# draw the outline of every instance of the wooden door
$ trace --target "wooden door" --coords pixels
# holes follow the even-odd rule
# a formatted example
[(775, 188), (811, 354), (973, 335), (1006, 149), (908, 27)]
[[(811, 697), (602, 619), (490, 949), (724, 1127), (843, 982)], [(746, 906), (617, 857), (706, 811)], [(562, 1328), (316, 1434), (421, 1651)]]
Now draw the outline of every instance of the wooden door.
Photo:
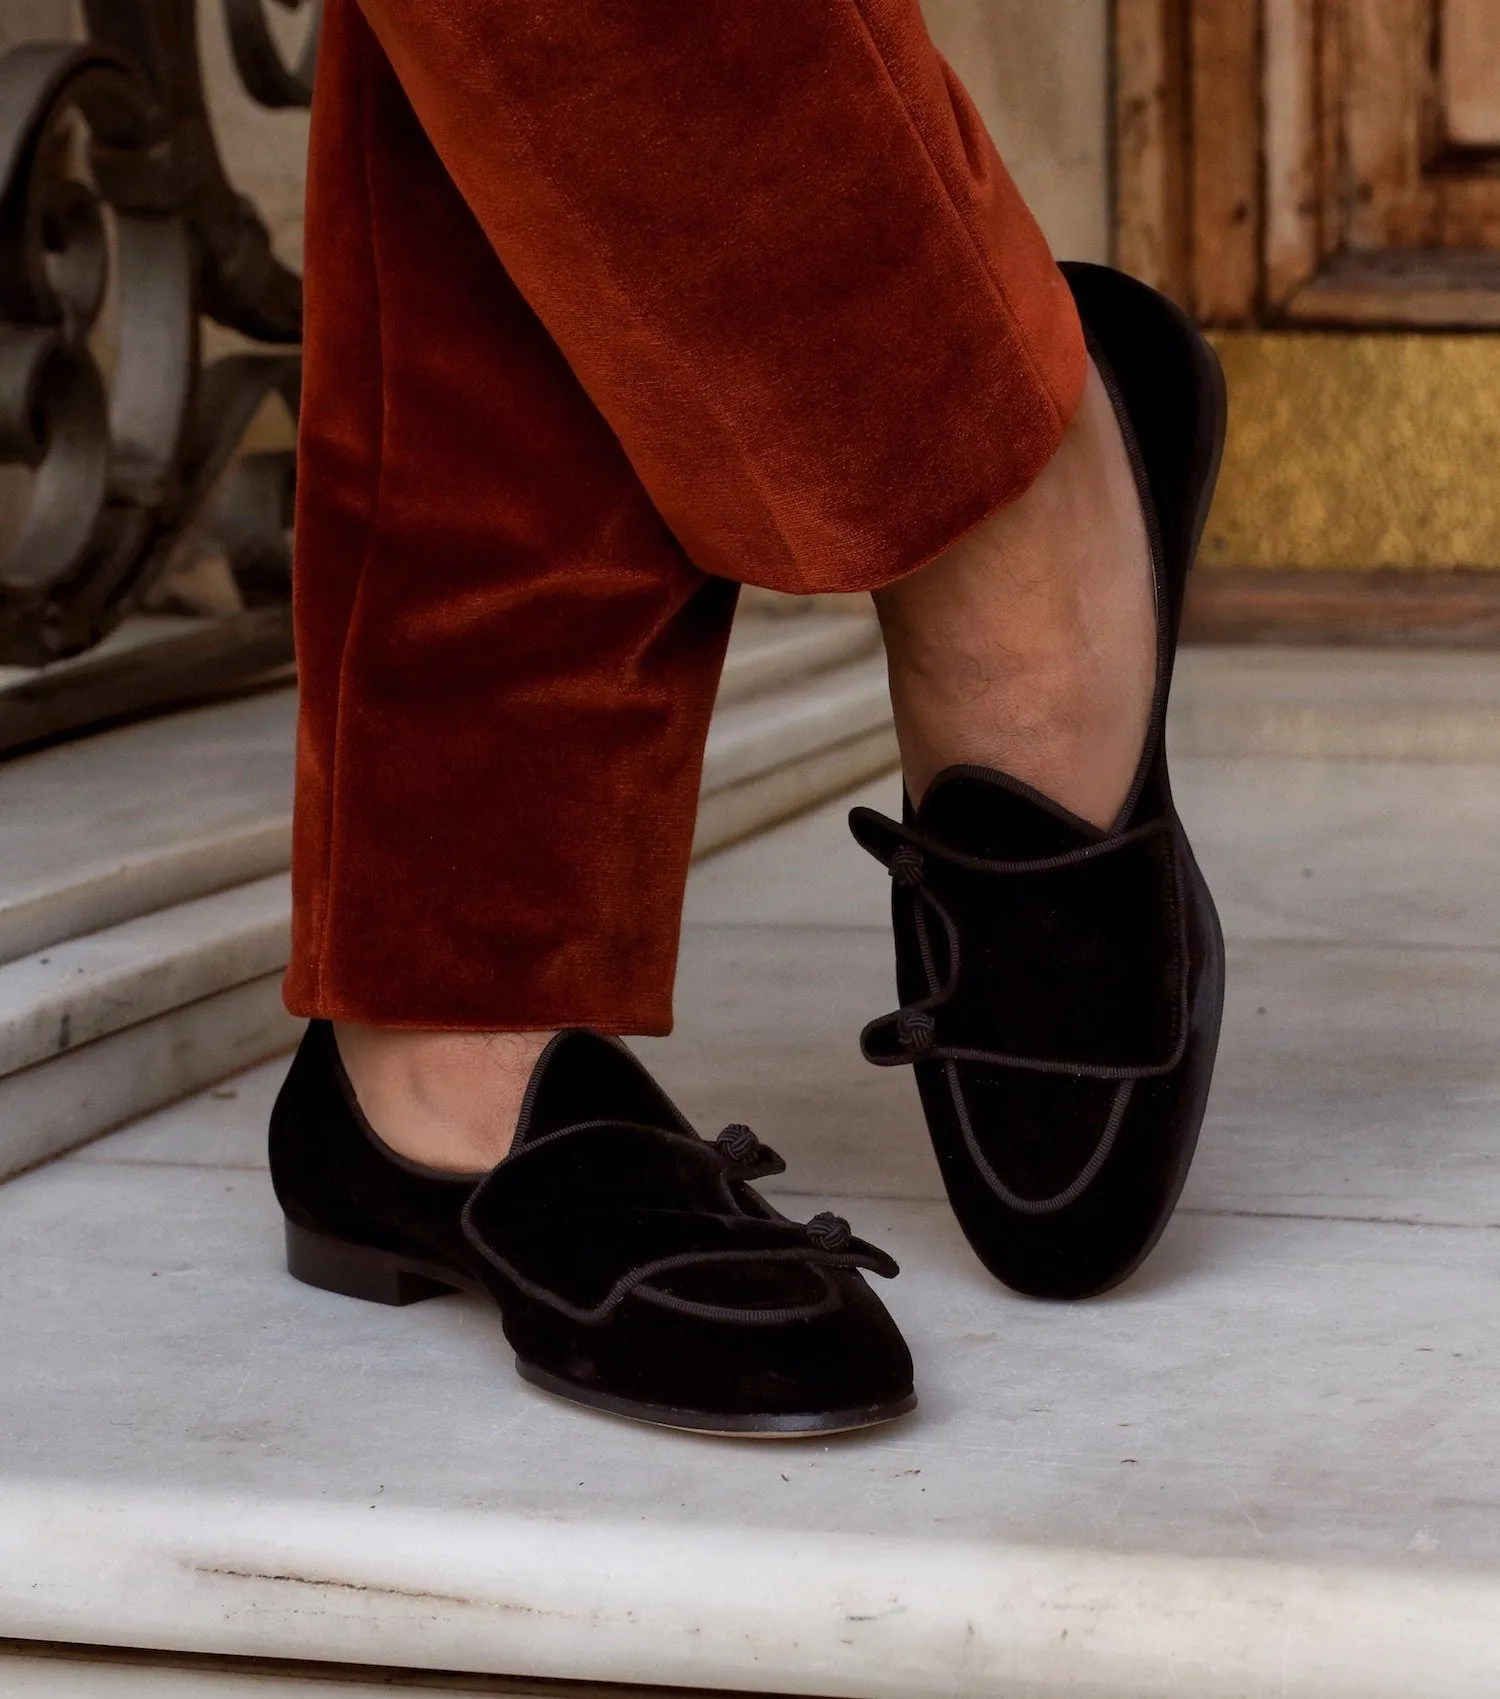
[(1117, 0), (1118, 245), (1121, 264), (1169, 288), (1211, 324), (1300, 323), (1500, 326), (1500, 0)]
[[(1423, 624), (1470, 641), (1500, 634), (1500, 453), (1500, 0), (1115, 0), (1116, 251), (1118, 263), (1169, 292), (1214, 329), (1243, 396), (1238, 457), (1233, 424), (1221, 524), (1209, 540), (1209, 564), (1299, 569), (1290, 586), (1255, 577), (1252, 595), (1279, 597), (1280, 619), (1319, 588), (1307, 572), (1332, 574), (1346, 625), (1356, 577), (1375, 598), (1355, 621), (1419, 636)], [(1337, 409), (1338, 395), (1358, 389), (1368, 398)]]

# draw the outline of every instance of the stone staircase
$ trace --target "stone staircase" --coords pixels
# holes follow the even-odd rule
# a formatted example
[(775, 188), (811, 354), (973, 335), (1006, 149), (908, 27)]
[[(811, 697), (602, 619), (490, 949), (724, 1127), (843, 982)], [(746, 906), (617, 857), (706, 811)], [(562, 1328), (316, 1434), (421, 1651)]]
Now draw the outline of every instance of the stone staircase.
[[(298, 1028), (280, 1007), (279, 984), (287, 956), (294, 693), (282, 688), (165, 716), (63, 744), (0, 765), (0, 1177), (12, 1174), (288, 1047)], [(784, 616), (750, 613), (736, 627), (707, 751), (695, 854), (707, 854), (893, 766), (897, 759), (874, 620), (842, 612)]]

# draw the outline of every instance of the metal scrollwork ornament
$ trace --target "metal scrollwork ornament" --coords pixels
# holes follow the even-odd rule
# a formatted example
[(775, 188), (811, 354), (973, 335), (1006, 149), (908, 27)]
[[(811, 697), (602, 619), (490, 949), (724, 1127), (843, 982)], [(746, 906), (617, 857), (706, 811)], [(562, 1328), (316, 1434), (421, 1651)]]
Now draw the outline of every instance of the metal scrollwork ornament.
[[(194, 528), (215, 534), (249, 604), (287, 600), (293, 465), (290, 453), (246, 455), (236, 453), (263, 401), (274, 392), (296, 412), (301, 283), (275, 255), (265, 223), (226, 177), (206, 111), (199, 60), (195, 0), (84, 0), (85, 44), (31, 43), (0, 57), (0, 461), (30, 469), (30, 509), (0, 561), (0, 664), (36, 666), (87, 650), (137, 607)], [(261, 0), (224, 0), (231, 48), (248, 89), (265, 105), (299, 105), (309, 99), (316, 6), (300, 62), (289, 66), (279, 54)], [(202, 362), (201, 316), (276, 348)], [(101, 356), (99, 326), (108, 301), (112, 347)], [(295, 12), (301, 0), (273, 0)]]

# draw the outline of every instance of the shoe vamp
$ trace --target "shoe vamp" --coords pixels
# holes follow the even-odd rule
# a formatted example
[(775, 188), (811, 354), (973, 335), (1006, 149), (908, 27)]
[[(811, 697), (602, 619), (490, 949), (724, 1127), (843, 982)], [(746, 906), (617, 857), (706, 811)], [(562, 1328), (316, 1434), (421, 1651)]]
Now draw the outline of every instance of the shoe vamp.
[(1176, 1038), (1180, 966), (1176, 948), (1176, 930), (1165, 910), (1158, 871), (1143, 855), (1134, 861), (1007, 878), (983, 877), (944, 868), (938, 894), (956, 920), (961, 941), (956, 988), (938, 1010), (942, 1044), (1038, 1060), (1129, 1067), (1158, 1063), (1170, 1054)]
[(829, 1312), (814, 1318), (769, 1325), (742, 1325), (677, 1313), (633, 1297), (604, 1325), (585, 1328), (563, 1324), (539, 1305), (507, 1323), (507, 1333), (522, 1356), (581, 1386), (660, 1405), (730, 1413), (807, 1411), (858, 1407), (901, 1398), (912, 1389), (912, 1359), (894, 1323), (877, 1297), (854, 1271), (830, 1271), (841, 1301)]
[(744, 1312), (750, 1315), (822, 1305), (832, 1297), (829, 1279), (817, 1266), (794, 1262), (740, 1262), (698, 1265), (653, 1275), (648, 1283), (655, 1290), (698, 1305)]
[(1067, 1190), (1092, 1160), (1108, 1132), (1120, 1085), (1086, 1077), (1033, 1074), (1018, 1070), (959, 1065), (944, 1074), (941, 1090), (952, 1093), (955, 1087), (969, 1131), (985, 1164), (1008, 1189), (1026, 1200), (1045, 1201)]

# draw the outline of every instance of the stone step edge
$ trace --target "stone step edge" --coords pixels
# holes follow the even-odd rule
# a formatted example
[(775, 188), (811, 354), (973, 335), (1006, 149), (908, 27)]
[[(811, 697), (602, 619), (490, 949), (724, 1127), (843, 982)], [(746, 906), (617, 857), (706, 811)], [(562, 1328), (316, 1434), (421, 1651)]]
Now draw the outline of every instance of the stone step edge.
[(0, 964), (42, 952), (61, 941), (104, 930), (175, 905), (285, 871), (291, 859), (292, 815), (285, 811), (147, 855), (85, 863), (69, 874), (66, 883), (0, 901)]
[(153, 912), (114, 927), (48, 946), (45, 950), (0, 967), (0, 1078), (55, 1059), (74, 1049), (229, 988), (285, 969), (289, 950), (290, 892), (288, 876), (283, 873)]
[(867, 619), (821, 615), (799, 618), (762, 618), (738, 623), (732, 636), (720, 682), (715, 709), (812, 678), (819, 673), (869, 655), (881, 647), (880, 631), (873, 615)]
[(303, 1024), (286, 1013), (281, 1001), (282, 974), (278, 971), (173, 1009), (0, 1079), (0, 1182), (294, 1047)]
[(883, 660), (876, 659), (835, 669), (796, 688), (745, 703), (731, 705), (712, 723), (706, 747), (701, 790), (705, 797), (891, 723), (891, 710)]
[(338, 1661), (538, 1678), (869, 1699), (952, 1699), (955, 1694), (1110, 1695), (1112, 1699), (1156, 1699), (1169, 1690), (1202, 1699), (1409, 1699), (1412, 1694), (1488, 1699), (1500, 1668), (1500, 1578), (1417, 1563), (1403, 1569), (971, 1540), (913, 1539), (814, 1531), (797, 1525), (684, 1529), (661, 1517), (625, 1525), (388, 1505), (373, 1517), (367, 1504), (122, 1491), (103, 1482), (0, 1480), (0, 1635), (226, 1655)]
[(26, 1642), (0, 1646), (0, 1699), (279, 1699), (455, 1699), (694, 1699), (704, 1699), (701, 1694), (652, 1688), (633, 1694), (616, 1686), (570, 1686), (561, 1692), (550, 1684), (471, 1675), (457, 1678), (454, 1683), (417, 1672), (355, 1666), (216, 1657), (121, 1649), (97, 1654), (81, 1647)]

